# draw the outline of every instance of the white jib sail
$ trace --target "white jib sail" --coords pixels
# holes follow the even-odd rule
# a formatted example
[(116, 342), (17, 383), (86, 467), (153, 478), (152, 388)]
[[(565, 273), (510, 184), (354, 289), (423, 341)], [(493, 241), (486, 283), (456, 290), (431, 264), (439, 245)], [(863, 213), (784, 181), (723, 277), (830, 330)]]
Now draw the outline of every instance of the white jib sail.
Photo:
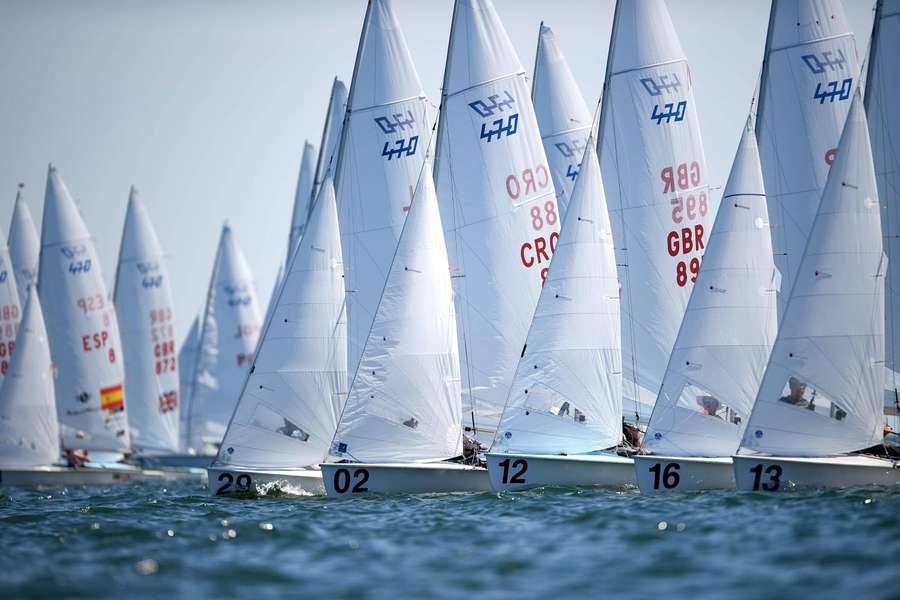
[(188, 425), (194, 376), (198, 365), (200, 326), (200, 317), (198, 316), (193, 319), (188, 333), (179, 347), (177, 357), (179, 384), (178, 408), (179, 416), (179, 451), (187, 451), (189, 446), (187, 441)]
[[(885, 413), (900, 416), (900, 141), (900, 118), (895, 101), (900, 93), (900, 71), (897, 67), (897, 58), (900, 54), (900, 0), (879, 0), (877, 7), (869, 56), (865, 100), (879, 196), (883, 205), (882, 216), (882, 229), (885, 251), (889, 259), (886, 281), (886, 299), (885, 316), (886, 350), (885, 354), (886, 370)], [(895, 418), (893, 425), (900, 425)]]
[(123, 358), (116, 313), (104, 282), (96, 248), (70, 194), (52, 164), (48, 170), (42, 228), (38, 288), (46, 303), (45, 318), (53, 361), (58, 373), (55, 381), (56, 401), (64, 448), (118, 452), (130, 450), (130, 443), (125, 404)]
[(576, 180), (587, 140), (591, 132), (592, 118), (574, 77), (550, 27), (541, 23), (532, 86), (532, 99), (555, 189), (560, 216), (564, 217)]
[(882, 440), (884, 371), (884, 279), (888, 262), (882, 250), (880, 208), (865, 115), (860, 95), (856, 92), (802, 257), (758, 395), (743, 438), (742, 449), (771, 455), (822, 456), (844, 453), (868, 447)]
[(201, 321), (201, 331), (189, 402), (188, 435), (188, 446), (198, 453), (211, 454), (216, 452), (235, 407), (250, 365), (261, 327), (261, 318), (254, 281), (248, 265), (234, 238), (230, 226), (224, 225), (221, 234), (209, 290), (205, 314)]
[[(332, 455), (364, 462), (418, 462), (451, 458), (461, 454), (461, 399), (456, 325), (446, 248), (430, 169), (425, 165), (391, 266), (377, 310), (331, 449)], [(423, 153), (428, 141), (423, 140)]]
[(649, 0), (640, 2), (623, 1), (617, 2), (607, 69), (599, 131), (599, 156), (616, 248), (621, 290), (623, 374), (626, 419), (646, 420), (658, 393), (690, 293), (696, 278), (718, 204), (710, 197), (705, 159), (694, 98), (690, 68), (663, 0)]
[(455, 295), (462, 374), (464, 425), (469, 429), (474, 426), (479, 441), (490, 445), (497, 428), (556, 242), (560, 225), (553, 184), (522, 66), (490, 0), (456, 0), (445, 72), (435, 173)]
[(594, 148), (587, 148), (546, 280), (544, 284), (494, 443), (494, 450), (548, 454), (575, 454), (610, 448), (618, 444), (622, 430), (622, 396), (619, 291), (612, 234), (599, 166)]
[[(314, 185), (314, 180), (316, 156), (315, 147), (307, 141), (304, 145), (296, 189), (292, 215), (291, 228), (289, 233), (288, 248), (284, 264), (289, 264), (292, 255), (304, 233), (310, 210)], [(278, 288), (277, 284), (272, 294), (277, 293)]]
[[(773, 0), (762, 74), (756, 129), (768, 206), (775, 263), (782, 276), (782, 293), (791, 289), (837, 145), (858, 79), (858, 62), (855, 40), (839, 0)], [(785, 297), (779, 293), (779, 316), (783, 316)]]
[(178, 421), (179, 379), (174, 325), (175, 319), (167, 262), (149, 217), (133, 186), (130, 192), (119, 257), (114, 294), (114, 302), (119, 320), (124, 357), (125, 389), (128, 400), (128, 417), (132, 446), (143, 453), (175, 452), (178, 448)]
[(758, 390), (776, 334), (778, 277), (774, 267), (762, 175), (754, 132), (749, 121), (743, 133), (708, 242), (702, 265), (682, 322), (642, 446), (655, 453), (682, 456), (731, 456), (738, 447)]
[(1, 231), (0, 233), (0, 380), (1, 382), (9, 367), (9, 361), (14, 351), (21, 315), (20, 297), (17, 288), (15, 271), (8, 247)]
[(29, 292), (19, 333), (16, 354), (0, 387), (0, 467), (6, 468), (47, 465), (56, 462), (60, 455), (58, 425), (54, 390), (53, 371), (47, 334), (36, 289), (32, 288)]
[(8, 239), (9, 252), (16, 281), (19, 298), (19, 304), (24, 307), (29, 290), (36, 282), (40, 251), (40, 243), (31, 214), (21, 190), (17, 194)]
[(370, 0), (361, 36), (339, 151), (335, 180), (345, 271), (348, 317), (348, 372), (353, 375), (366, 341), (422, 165), (431, 128), (425, 96), (417, 75), (404, 37), (389, 0)]
[(300, 244), (290, 262), (278, 295), (275, 299), (272, 317), (262, 336), (254, 362), (229, 425), (218, 455), (217, 463), (258, 468), (297, 468), (319, 463), (326, 457), (346, 395), (347, 384), (346, 361), (346, 325), (344, 314), (343, 268), (334, 190), (330, 179), (325, 180)]
[(336, 77), (333, 82), (319, 149), (314, 178), (314, 182), (309, 209), (310, 216), (322, 184), (327, 177), (333, 176), (338, 148), (340, 141), (347, 101), (347, 90), (345, 84)]

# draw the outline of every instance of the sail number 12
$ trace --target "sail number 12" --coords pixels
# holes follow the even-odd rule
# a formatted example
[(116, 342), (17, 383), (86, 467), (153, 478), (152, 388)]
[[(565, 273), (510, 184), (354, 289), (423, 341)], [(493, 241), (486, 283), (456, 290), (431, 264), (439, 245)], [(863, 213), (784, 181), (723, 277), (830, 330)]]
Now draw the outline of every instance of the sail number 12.
[(497, 463), (502, 469), (502, 484), (524, 484), (527, 482), (523, 475), (527, 472), (528, 466), (527, 460), (521, 459), (517, 459), (513, 461), (508, 458)]

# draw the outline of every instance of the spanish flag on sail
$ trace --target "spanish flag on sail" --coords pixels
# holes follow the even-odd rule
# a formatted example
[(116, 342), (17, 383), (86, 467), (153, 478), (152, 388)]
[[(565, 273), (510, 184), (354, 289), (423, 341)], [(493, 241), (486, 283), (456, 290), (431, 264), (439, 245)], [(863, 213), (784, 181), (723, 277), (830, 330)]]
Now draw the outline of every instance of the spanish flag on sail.
[(100, 401), (101, 409), (110, 412), (117, 412), (124, 409), (124, 393), (122, 383), (112, 386), (100, 389)]

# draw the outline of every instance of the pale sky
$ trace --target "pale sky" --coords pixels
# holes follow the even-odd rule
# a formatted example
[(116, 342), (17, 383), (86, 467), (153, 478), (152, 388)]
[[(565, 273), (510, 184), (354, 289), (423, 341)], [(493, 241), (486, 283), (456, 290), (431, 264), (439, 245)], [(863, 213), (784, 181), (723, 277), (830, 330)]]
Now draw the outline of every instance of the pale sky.
[[(203, 303), (221, 224), (228, 219), (255, 275), (263, 309), (286, 248), (295, 183), (304, 139), (319, 144), (332, 77), (338, 75), (349, 85), (366, 0), (0, 0), (0, 228), (7, 234), (17, 182), (25, 182), (27, 199), (39, 229), (48, 161), (55, 164), (76, 200), (97, 244), (106, 280), (111, 292), (129, 186), (137, 185), (168, 255), (180, 339)], [(692, 70), (698, 114), (712, 183), (724, 184), (757, 80), (765, 40), (769, 1), (669, 0), (668, 6)], [(493, 0), (527, 71), (532, 72), (539, 22), (552, 26), (591, 110), (596, 106), (603, 80), (613, 8), (613, 0)], [(395, 0), (395, 7), (427, 95), (438, 105), (453, 0)], [(862, 61), (867, 51), (873, 11), (873, 0), (852, 0), (844, 3)]]

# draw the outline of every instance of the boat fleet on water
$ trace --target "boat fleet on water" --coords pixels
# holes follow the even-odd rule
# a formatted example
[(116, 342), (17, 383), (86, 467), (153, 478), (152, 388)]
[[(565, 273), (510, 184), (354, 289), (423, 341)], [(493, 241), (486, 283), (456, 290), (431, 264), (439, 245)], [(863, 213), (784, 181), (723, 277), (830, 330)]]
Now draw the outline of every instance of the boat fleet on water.
[(303, 151), (286, 254), (266, 310), (261, 310), (249, 268), (228, 225), (223, 227), (203, 310), (179, 346), (165, 256), (137, 191), (131, 189), (112, 298), (108, 293), (92, 238), (57, 170), (49, 167), (40, 240), (19, 190), (8, 245), (0, 246), (0, 485), (84, 483), (206, 474), (213, 495), (289, 491), (345, 497), (373, 494), (519, 490), (537, 486), (637, 486), (646, 493), (729, 488), (758, 491), (900, 483), (900, 459), (890, 431), (900, 416), (900, 298), (900, 116), (891, 104), (900, 90), (900, 0), (877, 0), (871, 41), (863, 61), (839, 0), (773, 0), (759, 79), (724, 190), (718, 193), (706, 165), (689, 65), (663, 0), (617, 1), (602, 94), (597, 110), (589, 110), (550, 28), (541, 23), (533, 78), (529, 81), (491, 0), (455, 0), (439, 108), (427, 100), (390, 0), (369, 0), (349, 88), (334, 79), (318, 153), (308, 141)]

